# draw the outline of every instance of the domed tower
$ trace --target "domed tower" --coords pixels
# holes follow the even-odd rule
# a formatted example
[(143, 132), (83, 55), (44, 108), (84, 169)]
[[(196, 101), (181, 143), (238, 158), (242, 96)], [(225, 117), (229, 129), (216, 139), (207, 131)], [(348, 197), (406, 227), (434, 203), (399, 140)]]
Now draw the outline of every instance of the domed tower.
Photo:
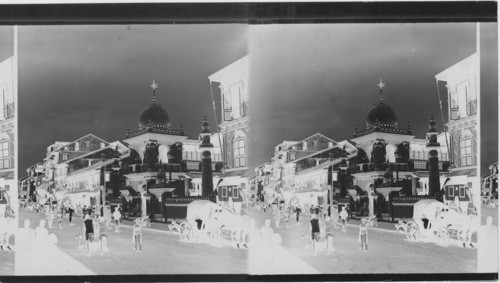
[(379, 103), (370, 109), (367, 115), (366, 120), (366, 126), (369, 127), (387, 127), (392, 128), (397, 126), (398, 120), (395, 111), (387, 104), (383, 100), (383, 95), (382, 88), (385, 87), (385, 82), (384, 84), (381, 79), (378, 85), (380, 89), (379, 98)]
[(402, 152), (397, 152), (398, 147), (401, 147), (400, 144), (407, 142), (413, 138), (410, 127), (398, 128), (398, 117), (392, 107), (384, 101), (383, 90), (385, 84), (381, 79), (378, 85), (379, 91), (378, 103), (369, 110), (366, 117), (366, 128), (359, 130), (355, 128), (353, 141), (357, 143), (359, 148), (363, 149), (371, 158), (370, 162), (376, 164), (377, 168), (385, 170), (383, 163), (400, 161)]
[(168, 113), (161, 105), (157, 103), (156, 98), (156, 90), (160, 87), (154, 80), (151, 86), (152, 90), (152, 103), (147, 106), (142, 111), (140, 115), (138, 123), (139, 129), (135, 131), (128, 129), (126, 137), (129, 138), (141, 135), (147, 133), (152, 133), (183, 136), (184, 134), (182, 126), (180, 130), (171, 129), (171, 121), (170, 117)]
[(162, 126), (170, 128), (170, 118), (167, 112), (161, 105), (156, 103), (156, 89), (158, 89), (158, 84), (153, 80), (151, 87), (153, 91), (152, 104), (148, 105), (141, 113), (139, 120), (139, 130), (149, 126)]

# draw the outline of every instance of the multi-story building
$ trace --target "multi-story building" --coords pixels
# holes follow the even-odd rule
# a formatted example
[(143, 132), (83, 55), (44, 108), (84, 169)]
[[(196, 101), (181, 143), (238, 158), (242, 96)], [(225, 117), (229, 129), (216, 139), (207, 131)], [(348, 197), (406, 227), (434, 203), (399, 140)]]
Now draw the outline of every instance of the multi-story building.
[[(219, 85), (222, 104), (220, 108), (220, 113), (219, 134), (214, 140), (219, 139), (222, 146), (222, 158), (225, 165), (224, 171), (221, 177), (224, 180), (218, 186), (230, 189), (238, 188), (245, 192), (249, 188), (249, 169), (248, 165), (249, 157), (249, 113), (250, 109), (249, 102), (249, 57), (245, 56), (213, 74), (208, 77), (212, 87), (212, 83), (218, 83)], [(218, 120), (219, 114), (216, 114), (216, 120)]]
[(481, 180), (481, 191), (482, 195), (490, 195), (494, 197), (498, 198), (498, 162), (496, 162), (489, 166), (489, 173), (483, 176)]
[(0, 63), (0, 190), (1, 198), (0, 203), (5, 203), (0, 205), (0, 215), (4, 211), (7, 206), (15, 207), (16, 193), (15, 187), (17, 182), (15, 176), (15, 158), (16, 154), (15, 149), (16, 123), (15, 118), (16, 112), (15, 103), (17, 95), (17, 66), (18, 62), (17, 47), (17, 30), (14, 30), (13, 49), (13, 55)]
[[(123, 206), (125, 212), (137, 215), (148, 213), (164, 219), (165, 206), (164, 201), (166, 197), (203, 195), (201, 184), (201, 171), (202, 149), (200, 149), (200, 140), (187, 138), (182, 128), (174, 130), (170, 125), (170, 117), (167, 112), (156, 100), (157, 85), (153, 84), (153, 101), (141, 113), (139, 119), (139, 128), (135, 131), (128, 129), (125, 140), (112, 142), (108, 142), (92, 134), (87, 135), (71, 142), (58, 141), (47, 147), (47, 153), (42, 164), (38, 164), (28, 168), (28, 178), (19, 185), (26, 190), (31, 190), (31, 185), (35, 185), (39, 201), (67, 199), (75, 204), (88, 205), (102, 205), (108, 202), (115, 206)], [(210, 149), (212, 158), (212, 170), (216, 179), (223, 168), (221, 149), (215, 138), (214, 143)]]
[[(480, 95), (479, 58), (479, 53), (475, 53), (445, 70), (435, 76), (436, 80), (446, 82), (448, 106), (447, 104), (448, 120), (446, 124), (449, 140), (450, 160), (453, 165), (449, 176), (450, 180), (447, 185), (459, 187), (465, 192), (467, 187), (471, 192), (475, 207), (480, 206), (480, 183), (478, 177), (478, 128), (477, 99)], [(454, 198), (451, 194), (448, 198)]]

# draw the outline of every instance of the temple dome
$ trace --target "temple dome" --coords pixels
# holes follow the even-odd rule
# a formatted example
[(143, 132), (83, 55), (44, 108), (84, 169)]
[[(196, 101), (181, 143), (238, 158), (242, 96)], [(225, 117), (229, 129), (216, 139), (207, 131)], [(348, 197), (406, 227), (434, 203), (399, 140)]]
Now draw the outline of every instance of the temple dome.
[(371, 108), (367, 115), (366, 121), (366, 125), (369, 126), (374, 126), (377, 122), (377, 121), (381, 124), (392, 125), (397, 126), (398, 122), (397, 117), (393, 109), (387, 104), (381, 101), (375, 107)]
[(147, 107), (143, 110), (140, 116), (139, 123), (139, 127), (141, 128), (146, 126), (151, 123), (152, 125), (161, 126), (170, 126), (170, 118), (167, 112), (161, 105), (154, 103)]

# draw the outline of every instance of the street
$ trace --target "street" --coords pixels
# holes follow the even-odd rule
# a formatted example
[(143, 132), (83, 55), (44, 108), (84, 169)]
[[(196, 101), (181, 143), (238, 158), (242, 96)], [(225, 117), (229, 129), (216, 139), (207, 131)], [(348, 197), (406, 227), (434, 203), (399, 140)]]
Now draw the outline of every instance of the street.
[[(118, 274), (241, 274), (247, 272), (247, 250), (226, 246), (219, 248), (204, 244), (189, 243), (181, 242), (178, 236), (162, 231), (143, 230), (143, 252), (133, 252), (132, 235), (131, 227), (122, 225), (121, 233), (116, 233), (110, 229), (108, 233), (108, 247), (110, 251), (103, 255), (97, 254), (86, 255), (83, 250), (78, 250), (78, 241), (75, 237), (82, 226), (82, 220), (78, 217), (73, 218), (74, 226), (70, 226), (66, 215), (63, 221), (63, 229), (55, 228), (49, 229), (49, 233), (53, 233), (58, 237), (58, 249), (71, 258), (67, 260), (67, 265), (74, 265), (81, 264), (95, 274), (103, 275)], [(41, 218), (45, 218), (43, 213), (20, 211), (20, 224), (27, 218), (31, 219), (31, 227), (35, 228)], [(72, 274), (63, 271), (57, 274)], [(18, 276), (24, 274), (17, 272)], [(86, 276), (87, 272), (82, 271)]]
[[(334, 231), (334, 243), (335, 251), (329, 255), (322, 253), (314, 256), (312, 250), (306, 250), (301, 235), (309, 233), (308, 219), (306, 215), (300, 215), (300, 225), (297, 225), (294, 216), (290, 221), (289, 228), (276, 228), (273, 221), (272, 227), (275, 233), (280, 233), (283, 241), (282, 245), (287, 251), (307, 264), (307, 270), (313, 269), (319, 273), (461, 273), (476, 272), (476, 249), (469, 248), (465, 249), (452, 245), (444, 247), (431, 243), (419, 243), (407, 241), (405, 235), (386, 230), (369, 227), (368, 244), (369, 251), (365, 252), (359, 251), (358, 235), (359, 229), (357, 225), (348, 224), (347, 232), (343, 233), (340, 229)], [(256, 220), (256, 226), (261, 227), (266, 219), (273, 219), (271, 213), (256, 211), (251, 214)], [(279, 271), (281, 263), (277, 262), (268, 262), (275, 265), (266, 269)], [(304, 267), (293, 266), (287, 269), (299, 269)]]
[(14, 275), (15, 273), (15, 267), (14, 269), (15, 263), (15, 252), (13, 251), (0, 251), (0, 276), (3, 275)]
[[(230, 246), (216, 247), (202, 243), (191, 243), (181, 242), (178, 236), (165, 231), (143, 229), (143, 253), (133, 251), (131, 227), (123, 224), (121, 234), (110, 230), (108, 244), (110, 251), (104, 255), (96, 254), (86, 255), (83, 250), (78, 249), (78, 241), (75, 237), (82, 226), (81, 218), (74, 218), (75, 226), (70, 226), (66, 216), (62, 229), (56, 228), (49, 229), (49, 233), (54, 233), (58, 239), (58, 248), (67, 259), (63, 261), (66, 268), (52, 268), (43, 273), (46, 274), (135, 274), (267, 274), (372, 273), (461, 273), (476, 272), (476, 249), (469, 248), (465, 249), (455, 245), (444, 247), (431, 243), (419, 243), (407, 241), (404, 235), (387, 229), (369, 227), (368, 245), (370, 249), (366, 252), (359, 251), (358, 228), (355, 221), (350, 222), (347, 232), (343, 233), (340, 229), (334, 230), (334, 243), (335, 251), (329, 255), (324, 252), (313, 256), (312, 249), (305, 250), (302, 234), (309, 234), (308, 216), (302, 215), (298, 225), (293, 217), (288, 228), (276, 228), (273, 221), (271, 227), (282, 236), (282, 245), (271, 251), (239, 249)], [(256, 220), (256, 225), (259, 229), (266, 219), (272, 219), (272, 214), (254, 210), (250, 216)], [(20, 211), (21, 222), (30, 217), (33, 228), (45, 214), (39, 213)], [(266, 257), (267, 253), (273, 253), (272, 258)], [(70, 266), (75, 266), (71, 271)]]

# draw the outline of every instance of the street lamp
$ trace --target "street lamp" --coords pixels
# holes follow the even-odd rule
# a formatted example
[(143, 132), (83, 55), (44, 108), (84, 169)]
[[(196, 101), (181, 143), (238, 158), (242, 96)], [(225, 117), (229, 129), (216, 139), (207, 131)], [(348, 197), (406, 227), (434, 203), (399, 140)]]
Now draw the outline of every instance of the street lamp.
[(101, 205), (100, 214), (103, 215), (104, 215), (104, 210), (106, 191), (106, 182), (109, 182), (110, 180), (110, 171), (106, 171), (104, 166), (101, 170), (101, 181), (100, 200), (100, 207)]
[(342, 158), (342, 160), (340, 164), (339, 165), (339, 173), (343, 174), (342, 175), (342, 177), (340, 181), (340, 193), (342, 197), (345, 197), (346, 193), (346, 184), (345, 180), (346, 175), (346, 171), (348, 167), (348, 165), (346, 159), (347, 158)]

